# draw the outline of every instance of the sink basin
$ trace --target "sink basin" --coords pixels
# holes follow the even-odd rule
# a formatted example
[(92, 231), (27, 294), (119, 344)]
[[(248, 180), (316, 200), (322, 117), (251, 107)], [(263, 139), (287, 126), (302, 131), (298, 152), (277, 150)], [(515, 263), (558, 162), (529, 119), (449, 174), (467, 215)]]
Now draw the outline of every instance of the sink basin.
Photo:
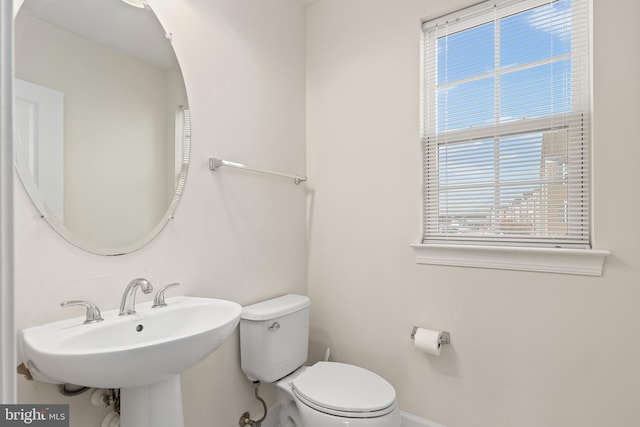
[(103, 312), (104, 321), (93, 324), (83, 324), (84, 316), (50, 323), (22, 330), (20, 334), (19, 345), (23, 360), (36, 380), (52, 383), (65, 383), (100, 388), (135, 388), (166, 381), (199, 362), (216, 349), (228, 338), (238, 324), (242, 308), (239, 304), (224, 300), (181, 296), (166, 299), (167, 307), (151, 308), (151, 302), (138, 304), (136, 314), (118, 317), (118, 310)]

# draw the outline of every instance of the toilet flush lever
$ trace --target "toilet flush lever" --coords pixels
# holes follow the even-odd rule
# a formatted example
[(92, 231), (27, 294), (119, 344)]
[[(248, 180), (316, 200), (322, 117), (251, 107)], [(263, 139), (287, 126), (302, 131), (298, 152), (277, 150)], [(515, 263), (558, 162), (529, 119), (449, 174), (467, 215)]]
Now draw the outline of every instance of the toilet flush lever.
[(276, 330), (280, 329), (281, 324), (280, 326), (279, 322), (275, 321), (275, 322), (271, 324), (268, 328), (269, 331), (278, 331)]

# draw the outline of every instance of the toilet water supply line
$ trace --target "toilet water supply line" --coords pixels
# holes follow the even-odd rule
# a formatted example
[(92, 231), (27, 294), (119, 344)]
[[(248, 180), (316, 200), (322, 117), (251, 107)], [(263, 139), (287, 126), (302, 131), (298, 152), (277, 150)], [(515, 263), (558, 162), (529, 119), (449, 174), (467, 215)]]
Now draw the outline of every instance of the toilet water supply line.
[[(263, 407), (264, 415), (258, 420), (251, 420), (249, 412), (244, 412), (241, 416), (239, 423), (240, 427), (244, 427), (248, 426), (253, 427), (260, 427), (262, 423), (266, 418), (267, 414), (267, 406), (265, 402), (258, 394), (258, 389), (260, 385), (260, 381), (253, 381), (254, 386), (255, 398), (261, 403)], [(329, 347), (326, 348), (324, 361), (329, 361), (331, 351)]]
[(239, 425), (242, 427), (250, 426), (251, 427), (260, 427), (262, 423), (266, 418), (267, 414), (267, 406), (264, 400), (259, 396), (258, 391), (260, 385), (260, 381), (253, 381), (255, 398), (262, 404), (264, 413), (260, 419), (256, 420), (252, 420), (248, 411), (242, 414), (239, 421)]

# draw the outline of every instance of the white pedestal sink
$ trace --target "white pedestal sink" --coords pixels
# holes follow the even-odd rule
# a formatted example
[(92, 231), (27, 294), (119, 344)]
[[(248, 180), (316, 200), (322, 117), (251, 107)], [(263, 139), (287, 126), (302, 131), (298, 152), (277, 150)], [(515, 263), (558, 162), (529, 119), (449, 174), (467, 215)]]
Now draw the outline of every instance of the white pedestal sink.
[(242, 308), (239, 304), (224, 300), (189, 297), (175, 297), (166, 299), (167, 307), (151, 308), (151, 303), (138, 304), (136, 315), (118, 316), (118, 310), (103, 312), (104, 321), (93, 324), (83, 324), (84, 316), (21, 330), (18, 343), (22, 358), (36, 380), (51, 383), (65, 383), (100, 388), (121, 388), (121, 427), (183, 427), (183, 419), (180, 374), (206, 357), (221, 345), (235, 329), (239, 321)]

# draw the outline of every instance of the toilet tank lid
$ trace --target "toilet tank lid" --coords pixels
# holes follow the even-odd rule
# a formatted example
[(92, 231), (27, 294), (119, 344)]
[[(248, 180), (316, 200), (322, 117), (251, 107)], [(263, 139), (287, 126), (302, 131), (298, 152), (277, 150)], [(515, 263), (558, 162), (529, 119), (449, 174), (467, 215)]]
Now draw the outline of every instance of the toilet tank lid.
[(258, 321), (269, 320), (290, 314), (306, 308), (310, 306), (310, 299), (306, 296), (291, 294), (283, 296), (243, 307), (241, 318), (245, 320)]

